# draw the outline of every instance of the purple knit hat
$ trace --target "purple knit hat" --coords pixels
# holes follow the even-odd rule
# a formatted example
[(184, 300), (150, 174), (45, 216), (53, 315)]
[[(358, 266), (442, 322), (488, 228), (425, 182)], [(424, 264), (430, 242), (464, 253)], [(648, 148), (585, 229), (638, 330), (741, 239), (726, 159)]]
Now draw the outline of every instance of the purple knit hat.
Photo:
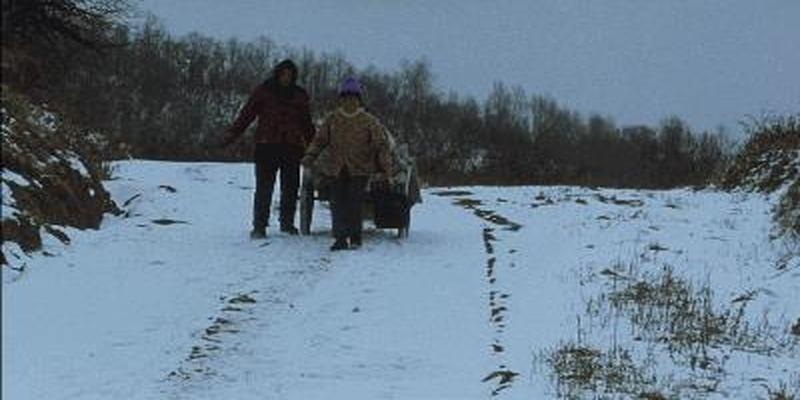
[(358, 80), (354, 77), (349, 77), (344, 80), (340, 86), (339, 91), (339, 95), (355, 95), (360, 97), (362, 94), (362, 86)]

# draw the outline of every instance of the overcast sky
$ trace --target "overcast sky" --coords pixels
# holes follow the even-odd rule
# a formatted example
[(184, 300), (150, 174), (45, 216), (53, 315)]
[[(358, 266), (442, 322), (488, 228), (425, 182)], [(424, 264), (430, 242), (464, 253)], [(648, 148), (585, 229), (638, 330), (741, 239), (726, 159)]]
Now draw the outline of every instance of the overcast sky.
[(245, 40), (264, 35), (281, 44), (329, 52), (339, 51), (360, 68), (371, 64), (388, 71), (397, 70), (402, 60), (426, 59), (430, 62), (438, 89), (484, 99), (495, 81), (522, 86), (528, 94), (546, 94), (582, 114), (597, 113), (614, 118), (619, 125), (655, 124), (667, 115), (676, 115), (688, 121), (695, 130), (725, 126), (732, 132), (739, 130), (737, 122), (749, 114), (800, 112), (800, 0), (447, 0), (288, 0), (138, 0), (140, 7), (157, 15), (168, 29), (178, 35), (194, 31), (220, 38), (236, 37)]

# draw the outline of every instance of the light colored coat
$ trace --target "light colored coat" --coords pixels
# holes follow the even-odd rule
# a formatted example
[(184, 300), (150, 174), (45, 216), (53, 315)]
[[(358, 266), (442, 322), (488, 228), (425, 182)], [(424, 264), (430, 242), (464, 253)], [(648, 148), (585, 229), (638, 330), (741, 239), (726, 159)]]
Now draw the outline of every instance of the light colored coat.
[(327, 116), (321, 128), (315, 136), (307, 150), (303, 161), (303, 165), (312, 167), (314, 175), (320, 174), (331, 177), (337, 177), (345, 166), (351, 175), (366, 176), (380, 172), (388, 176), (392, 176), (393, 170), (391, 147), (386, 129), (375, 116), (361, 108), (352, 114), (347, 114), (343, 109), (339, 108)]

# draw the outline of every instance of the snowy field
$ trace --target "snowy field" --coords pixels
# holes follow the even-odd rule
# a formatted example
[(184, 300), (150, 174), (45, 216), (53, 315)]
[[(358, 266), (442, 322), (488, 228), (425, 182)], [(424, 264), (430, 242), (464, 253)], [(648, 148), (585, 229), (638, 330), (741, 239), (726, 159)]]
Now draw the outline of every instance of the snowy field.
[[(410, 237), (398, 240), (393, 231), (376, 231), (368, 223), (362, 250), (331, 253), (328, 207), (316, 207), (312, 237), (293, 237), (272, 231), (266, 240), (251, 241), (248, 236), (253, 180), (251, 164), (130, 162), (116, 164), (116, 178), (106, 184), (126, 216), (106, 218), (100, 231), (67, 230), (73, 242), (68, 247), (47, 235), (43, 251), (14, 262), (27, 265), (21, 273), (3, 268), (2, 399), (435, 399), (652, 398), (767, 399), (776, 393), (800, 393), (800, 341), (792, 329), (800, 317), (800, 258), (797, 247), (770, 238), (772, 198), (751, 194), (684, 190), (662, 191), (611, 190), (570, 187), (480, 187), (425, 190), (423, 203), (413, 209)], [(4, 244), (6, 254), (16, 253), (12, 244)]]

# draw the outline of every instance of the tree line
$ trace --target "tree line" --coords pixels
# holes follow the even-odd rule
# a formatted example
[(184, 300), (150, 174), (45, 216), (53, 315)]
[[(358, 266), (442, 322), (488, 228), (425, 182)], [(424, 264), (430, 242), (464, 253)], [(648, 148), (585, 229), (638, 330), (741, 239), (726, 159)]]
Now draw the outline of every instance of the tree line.
[(345, 75), (356, 74), (366, 86), (368, 107), (380, 117), (397, 138), (409, 145), (423, 181), (436, 185), (477, 184), (573, 184), (619, 187), (663, 188), (705, 184), (722, 170), (728, 160), (729, 149), (722, 133), (694, 132), (679, 117), (667, 117), (657, 126), (618, 127), (610, 117), (598, 115), (584, 116), (545, 96), (526, 94), (522, 88), (497, 82), (484, 102), (437, 90), (429, 62), (424, 59), (404, 62), (396, 71), (383, 71), (373, 67), (358, 69), (341, 54), (282, 46), (265, 37), (249, 41), (221, 40), (195, 33), (180, 37), (170, 35), (154, 16), (134, 27), (116, 18), (126, 7), (124, 0), (30, 0), (24, 4), (71, 3), (73, 12), (95, 5), (85, 22), (72, 27), (81, 34), (42, 38), (22, 22), (7, 25), (8, 0), (3, 0), (3, 43), (4, 73), (8, 59), (14, 60), (16, 70), (14, 79), (3, 78), (4, 82), (32, 93), (40, 92), (81, 125), (105, 132), (134, 157), (169, 160), (249, 160), (251, 148), (246, 140), (233, 149), (222, 150), (217, 144), (223, 130), (230, 124), (255, 85), (266, 79), (273, 65), (283, 58), (292, 58), (300, 68), (299, 83), (307, 89), (312, 99), (312, 111), (317, 122), (336, 105), (336, 86)]

